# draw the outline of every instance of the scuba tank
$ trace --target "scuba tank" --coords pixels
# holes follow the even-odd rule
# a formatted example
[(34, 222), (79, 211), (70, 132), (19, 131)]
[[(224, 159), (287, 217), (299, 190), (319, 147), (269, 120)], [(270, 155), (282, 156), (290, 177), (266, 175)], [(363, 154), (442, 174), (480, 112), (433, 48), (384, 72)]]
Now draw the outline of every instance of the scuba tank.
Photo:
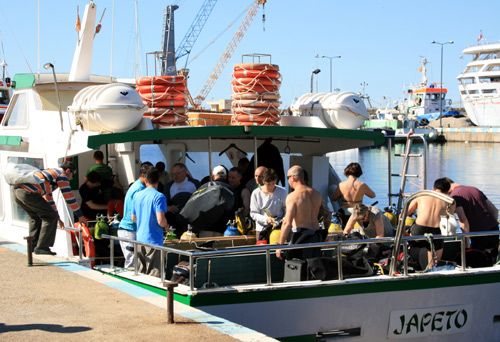
[(165, 235), (165, 236), (164, 240), (174, 240), (178, 239), (177, 235), (175, 233), (175, 228), (172, 226), (171, 225), (168, 231)]
[(192, 225), (190, 224), (188, 224), (187, 229), (187, 231), (183, 233), (180, 239), (183, 240), (191, 240), (197, 238), (195, 233), (192, 230)]
[(97, 222), (95, 226), (94, 233), (94, 237), (99, 240), (102, 239), (102, 234), (109, 234), (109, 228), (108, 224), (105, 222), (105, 218), (102, 214), (97, 216), (96, 215)]
[(397, 227), (397, 218), (393, 211), (393, 206), (385, 207), (384, 210), (384, 215), (389, 218), (390, 221), (392, 226), (395, 228)]
[(337, 213), (332, 213), (331, 217), (332, 216), (330, 225), (328, 229), (328, 233), (339, 232), (343, 232), (342, 223), (341, 225), (340, 215)]
[(110, 235), (117, 236), (117, 232), (119, 227), (120, 220), (120, 216), (117, 212), (113, 217), (113, 221), (110, 224)]
[(237, 236), (242, 235), (236, 226), (236, 221), (234, 220), (232, 221), (228, 221), (228, 226), (224, 233), (224, 236)]
[(281, 233), (281, 230), (282, 220), (277, 220), (279, 221), (274, 221), (273, 228), (269, 236), (269, 244), (279, 244), (280, 237)]

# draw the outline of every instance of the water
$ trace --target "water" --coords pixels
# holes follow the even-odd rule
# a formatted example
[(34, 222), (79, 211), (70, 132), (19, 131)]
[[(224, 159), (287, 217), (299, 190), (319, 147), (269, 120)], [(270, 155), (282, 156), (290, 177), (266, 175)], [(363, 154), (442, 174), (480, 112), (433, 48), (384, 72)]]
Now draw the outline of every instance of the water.
[[(448, 177), (460, 184), (475, 186), (485, 193), (485, 194), (496, 207), (500, 209), (500, 172), (495, 168), (500, 157), (500, 149), (498, 144), (449, 142), (442, 144), (429, 144), (427, 154), (427, 188), (423, 183), (423, 178), (408, 178), (404, 193), (413, 193), (425, 189), (431, 189), (435, 180), (442, 177)], [(368, 149), (356, 149), (329, 154), (330, 162), (343, 181), (344, 179), (343, 170), (350, 162), (358, 162), (362, 166), (363, 174), (360, 179), (369, 185), (376, 194), (374, 201), (378, 201), (377, 207), (382, 208), (389, 205), (388, 192), (388, 153), (387, 146)], [(411, 158), (407, 174), (418, 174), (423, 175), (423, 169), (422, 158)], [(404, 157), (392, 157), (392, 173), (401, 173)], [(401, 178), (393, 176), (392, 187), (392, 193), (398, 193), (401, 182)], [(399, 153), (404, 154), (405, 144), (396, 144), (393, 148), (393, 154)], [(423, 144), (413, 144), (412, 153), (420, 154), (423, 150)], [(364, 203), (371, 204), (372, 199), (364, 199)], [(397, 203), (395, 197), (392, 202)]]
[[(407, 178), (408, 182), (405, 187), (405, 193), (413, 193), (425, 189), (431, 189), (434, 182), (437, 178), (448, 177), (460, 184), (474, 186), (483, 191), (496, 207), (500, 208), (500, 171), (496, 170), (497, 163), (500, 159), (500, 148), (498, 144), (450, 142), (442, 144), (433, 143), (428, 145), (427, 158), (427, 187), (424, 186), (422, 177), (418, 178)], [(378, 201), (377, 207), (383, 208), (389, 205), (388, 192), (388, 153), (387, 146), (367, 149), (355, 149), (329, 154), (330, 162), (342, 180), (346, 180), (343, 174), (344, 169), (350, 162), (358, 162), (362, 166), (363, 174), (360, 179), (368, 184), (376, 193), (376, 199), (365, 199), (364, 203), (369, 204)], [(209, 174), (208, 157), (205, 153), (189, 153), (195, 162), (186, 159), (186, 164), (194, 177), (200, 180)], [(141, 151), (141, 161), (149, 160), (154, 163), (165, 160), (157, 146), (151, 145), (148, 150)], [(407, 174), (423, 174), (422, 158), (411, 158)], [(231, 163), (225, 154), (219, 157), (217, 153), (213, 153), (212, 166), (223, 164), (230, 169)], [(402, 173), (403, 157), (392, 157), (392, 173)], [(398, 193), (402, 178), (394, 177), (392, 181), (392, 193)], [(396, 144), (392, 150), (393, 154), (404, 154), (405, 144)], [(412, 153), (421, 154), (423, 150), (423, 144), (413, 144)], [(289, 159), (284, 157), (284, 167), (286, 171), (289, 166)], [(393, 198), (392, 203), (397, 203), (397, 199)], [(253, 157), (250, 152), (248, 158)]]

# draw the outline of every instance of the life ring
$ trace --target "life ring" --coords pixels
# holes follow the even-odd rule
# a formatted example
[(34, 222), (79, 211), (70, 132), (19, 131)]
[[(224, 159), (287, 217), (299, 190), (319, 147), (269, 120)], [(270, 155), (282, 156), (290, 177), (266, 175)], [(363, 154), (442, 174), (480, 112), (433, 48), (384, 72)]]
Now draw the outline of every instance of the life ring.
[(278, 85), (259, 85), (255, 84), (253, 85), (243, 86), (239, 86), (233, 85), (233, 88), (232, 88), (235, 93), (239, 93), (251, 91), (258, 92), (276, 92), (280, 89)]
[(241, 78), (233, 78), (231, 82), (232, 85), (240, 86), (261, 85), (273, 85), (280, 86), (282, 82), (278, 79), (273, 79), (265, 77), (256, 77), (252, 78), (248, 77), (245, 77)]
[(236, 121), (239, 122), (254, 122), (258, 123), (269, 122), (276, 123), (280, 120), (278, 116), (268, 115), (262, 115), (242, 114), (238, 114), (234, 116)]
[(186, 114), (188, 110), (187, 109), (186, 107), (155, 107), (151, 108), (148, 108), (144, 114), (147, 115), (156, 116), (166, 114), (177, 114), (179, 115)]
[(234, 100), (278, 100), (281, 98), (280, 97), (279, 93), (275, 92), (266, 92), (262, 93), (254, 92), (245, 92), (241, 93), (233, 93), (230, 97)]
[(420, 97), (416, 97), (414, 101), (414, 105), (417, 106), (419, 106), (421, 104), (422, 100)]
[(233, 72), (232, 76), (234, 77), (232, 78), (257, 77), (265, 77), (275, 79), (281, 78), (281, 74), (277, 71), (273, 70), (238, 70)]
[(234, 71), (245, 70), (268, 70), (279, 71), (279, 67), (278, 65), (262, 63), (242, 63), (238, 64), (235, 64), (233, 69)]
[[(91, 266), (95, 266), (95, 245), (89, 230), (87, 226), (86, 225), (79, 222), (78, 222), (74, 224), (74, 228), (81, 229), (82, 231), (82, 238), (84, 247), (83, 251), (84, 256), (90, 260), (91, 262)], [(75, 235), (75, 240), (78, 240), (77, 234), (79, 234), (75, 232), (71, 232)]]
[(171, 100), (165, 99), (167, 100), (157, 100), (159, 101), (151, 100), (143, 100), (144, 104), (151, 108), (154, 107), (185, 107), (187, 104), (187, 100)]
[(232, 103), (232, 107), (237, 107), (235, 108), (244, 107), (253, 107), (272, 108), (277, 108), (280, 106), (281, 102), (277, 101), (254, 100), (233, 100)]
[(160, 85), (169, 85), (181, 83), (186, 83), (188, 79), (184, 76), (155, 76), (153, 77), (143, 77), (136, 80), (136, 85), (139, 86), (145, 86), (154, 84), (155, 86)]
[(178, 84), (160, 85), (154, 84), (156, 85), (146, 85), (136, 86), (136, 90), (141, 94), (156, 93), (185, 93), (187, 88), (185, 84)]
[(232, 113), (237, 115), (242, 114), (266, 115), (277, 115), (279, 114), (279, 110), (275, 108), (268, 108), (248, 107), (241, 107), (237, 108), (233, 107), (231, 111)]
[(186, 101), (187, 97), (185, 93), (173, 93), (166, 92), (162, 93), (140, 93), (140, 95), (143, 100), (150, 101), (163, 101), (167, 100), (182, 101)]

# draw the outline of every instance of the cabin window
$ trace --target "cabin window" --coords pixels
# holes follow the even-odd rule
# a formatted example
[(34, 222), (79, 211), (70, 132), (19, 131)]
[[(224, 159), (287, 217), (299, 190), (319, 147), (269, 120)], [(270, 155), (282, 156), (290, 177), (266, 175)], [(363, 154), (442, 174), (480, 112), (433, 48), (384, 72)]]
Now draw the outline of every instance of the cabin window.
[[(24, 222), (28, 223), (29, 217), (25, 211), (15, 202), (14, 190), (11, 186), (11, 196), (12, 220), (15, 221)], [(9, 157), (7, 162), (18, 164), (28, 164), (36, 167), (43, 170), (43, 158), (19, 157)]]
[(8, 108), (6, 115), (7, 119), (2, 122), (4, 126), (14, 127), (18, 126), (25, 127), (28, 125), (28, 121), (27, 100), (25, 92), (19, 94), (15, 94), (12, 98), (11, 103)]
[(495, 89), (483, 89), (482, 92), (484, 94), (492, 94), (497, 93), (497, 90)]
[(485, 71), (500, 71), (500, 64), (490, 64), (492, 65), (488, 65), (485, 69)]
[(491, 78), (489, 77), (480, 77), (479, 80), (480, 83), (489, 83), (491, 82)]
[(470, 90), (468, 91), (470, 95), (471, 93), (471, 95), (474, 94), (478, 94), (478, 90)]
[(465, 85), (468, 84), (475, 84), (476, 82), (475, 83), (475, 78), (463, 78), (460, 80), (461, 84)]
[(467, 71), (470, 72), (476, 72), (480, 71), (483, 66), (484, 65), (473, 65), (475, 66), (470, 66), (469, 70)]
[(0, 90), (0, 104), (5, 105), (7, 105), (8, 104), (10, 99), (9, 92), (8, 90)]
[(462, 91), (460, 93), (465, 95), (468, 93), (464, 90), (460, 90)]

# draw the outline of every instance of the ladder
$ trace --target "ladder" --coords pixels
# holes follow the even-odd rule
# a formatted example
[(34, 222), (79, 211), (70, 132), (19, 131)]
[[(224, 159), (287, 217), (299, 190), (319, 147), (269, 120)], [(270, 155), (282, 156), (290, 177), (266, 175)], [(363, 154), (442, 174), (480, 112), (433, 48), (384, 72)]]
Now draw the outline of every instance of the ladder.
[[(423, 168), (423, 185), (424, 189), (427, 189), (427, 142), (423, 134), (413, 134), (412, 130), (407, 136), (407, 140), (404, 154), (395, 154), (396, 157), (404, 157), (403, 167), (401, 173), (392, 173), (391, 167), (392, 165), (391, 161), (392, 155), (392, 139), (395, 136), (387, 136), (388, 140), (388, 190), (389, 204), (391, 207), (392, 199), (396, 197), (399, 199), (394, 213), (398, 218), (402, 208), (405, 195), (404, 192), (407, 178), (419, 178), (419, 175), (411, 174), (407, 174), (410, 158), (422, 158)], [(411, 153), (412, 144), (414, 139), (421, 139), (424, 147), (423, 149), (423, 153), (419, 154), (415, 154)], [(401, 177), (400, 187), (398, 193), (393, 193), (392, 188), (392, 177)]]

